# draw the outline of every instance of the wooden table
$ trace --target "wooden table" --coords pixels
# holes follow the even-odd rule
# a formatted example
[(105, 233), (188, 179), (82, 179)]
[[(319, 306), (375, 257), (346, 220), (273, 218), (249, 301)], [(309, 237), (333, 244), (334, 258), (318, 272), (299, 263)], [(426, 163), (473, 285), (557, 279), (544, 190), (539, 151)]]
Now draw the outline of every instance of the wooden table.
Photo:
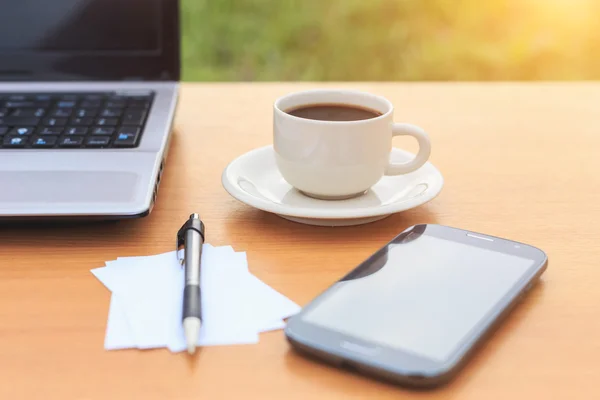
[[(18, 227), (0, 227), (0, 399), (237, 399), (402, 398), (509, 399), (600, 398), (600, 343), (600, 84), (453, 84), (429, 83), (425, 84), (343, 84), (384, 95), (396, 105), (396, 119), (421, 125), (430, 133), (433, 144), (432, 162), (441, 170), (447, 183), (439, 196), (425, 206), (361, 227), (329, 228), (300, 225), (245, 206), (230, 197), (221, 186), (220, 176), (227, 163), (242, 153), (271, 142), (271, 104), (276, 97), (290, 91), (315, 87), (308, 84), (186, 84), (182, 90), (175, 135), (155, 210), (148, 218), (126, 222), (37, 229)], [(166, 350), (104, 352), (103, 341), (110, 294), (88, 271), (117, 256), (142, 255), (173, 250), (175, 231), (191, 211), (201, 212), (209, 227), (208, 240), (215, 245), (232, 244), (238, 251), (247, 251), (251, 271), (302, 306), (397, 233), (417, 222), (446, 224), (531, 243), (548, 251), (550, 263), (542, 284), (536, 288), (451, 385), (431, 392), (413, 392), (314, 363), (291, 351), (281, 331), (261, 335), (258, 345), (206, 348), (192, 361), (184, 354), (173, 355)], [(394, 144), (415, 150), (412, 141), (399, 139)]]

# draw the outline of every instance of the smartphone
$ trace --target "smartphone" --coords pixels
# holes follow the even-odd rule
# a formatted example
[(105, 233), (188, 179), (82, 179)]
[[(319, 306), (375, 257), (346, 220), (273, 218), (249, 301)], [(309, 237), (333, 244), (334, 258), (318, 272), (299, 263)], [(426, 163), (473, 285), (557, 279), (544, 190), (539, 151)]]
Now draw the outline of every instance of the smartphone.
[(331, 363), (401, 384), (425, 387), (434, 387), (449, 382), (467, 361), (473, 351), (538, 279), (547, 267), (547, 255), (541, 250), (529, 245), (474, 232), (439, 225), (426, 224), (409, 227), (317, 297), (288, 321), (284, 333), (294, 349)]

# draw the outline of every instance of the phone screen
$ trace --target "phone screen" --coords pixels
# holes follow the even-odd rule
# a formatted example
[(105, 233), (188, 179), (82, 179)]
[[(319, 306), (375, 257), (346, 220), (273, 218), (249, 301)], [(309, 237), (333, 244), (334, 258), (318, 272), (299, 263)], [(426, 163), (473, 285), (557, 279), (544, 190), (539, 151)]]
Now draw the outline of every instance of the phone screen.
[(533, 267), (534, 260), (436, 237), (424, 234), (411, 241), (390, 244), (387, 251), (353, 275), (335, 284), (317, 304), (304, 312), (303, 321), (352, 337), (441, 362), (448, 359), (469, 333)]

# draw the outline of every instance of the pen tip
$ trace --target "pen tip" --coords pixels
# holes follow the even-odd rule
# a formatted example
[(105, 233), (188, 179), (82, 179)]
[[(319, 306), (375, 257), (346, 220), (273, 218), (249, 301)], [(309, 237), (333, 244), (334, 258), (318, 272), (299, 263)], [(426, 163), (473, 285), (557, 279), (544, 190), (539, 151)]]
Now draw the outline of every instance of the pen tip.
[(186, 340), (187, 348), (189, 354), (194, 354), (195, 351), (201, 325), (200, 318), (190, 317), (189, 318), (185, 318), (183, 322), (184, 332)]

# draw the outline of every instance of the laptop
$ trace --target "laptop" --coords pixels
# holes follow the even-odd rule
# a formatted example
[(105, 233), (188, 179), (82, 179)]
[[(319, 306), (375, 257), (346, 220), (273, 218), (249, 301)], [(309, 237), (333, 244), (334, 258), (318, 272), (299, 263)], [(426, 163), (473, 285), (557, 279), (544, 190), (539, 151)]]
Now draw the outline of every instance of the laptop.
[(0, 15), (0, 219), (59, 218), (120, 219), (147, 216), (153, 208), (168, 151), (180, 77), (179, 22), (179, 3), (174, 0), (3, 0)]

